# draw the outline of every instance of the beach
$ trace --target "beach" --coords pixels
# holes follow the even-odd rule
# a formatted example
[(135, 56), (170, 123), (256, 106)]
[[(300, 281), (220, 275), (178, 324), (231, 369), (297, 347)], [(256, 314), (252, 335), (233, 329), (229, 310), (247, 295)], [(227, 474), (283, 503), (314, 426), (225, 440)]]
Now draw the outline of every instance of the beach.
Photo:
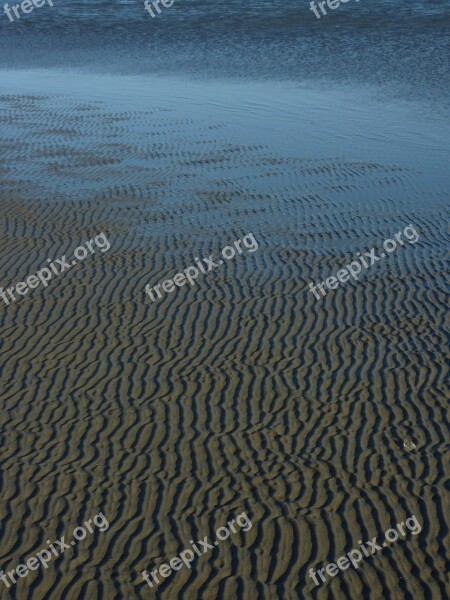
[[(380, 87), (374, 72), (364, 81), (339, 78), (290, 76), (285, 63), (276, 78), (268, 59), (264, 76), (251, 78), (246, 71), (231, 79), (225, 68), (213, 74), (206, 58), (202, 73), (140, 72), (132, 62), (124, 74), (121, 52), (110, 51), (114, 68), (48, 65), (49, 53), (32, 60), (24, 53), (17, 64), (1, 64), (0, 285), (4, 291), (47, 268), (52, 278), (0, 302), (1, 355), (0, 568), (5, 574), (64, 535), (68, 546), (61, 555), (49, 549), (48, 565), (0, 581), (0, 598), (270, 600), (387, 598), (440, 600), (449, 596), (448, 468), (449, 122), (436, 71), (423, 89)], [(403, 522), (404, 534), (372, 555), (362, 552), (362, 544)], [(58, 6), (36, 11), (36, 23), (42, 23), (29, 48), (58, 22)], [(189, 548), (194, 558), (165, 575), (142, 577)], [(331, 575), (325, 566), (359, 547), (360, 562)], [(337, 275), (354, 260), (361, 266), (357, 277)], [(309, 287), (334, 277), (336, 281), (314, 295)], [(249, 3), (254, 28), (266, 16)], [(167, 12), (163, 31), (183, 22), (180, 11), (171, 23)], [(212, 545), (203, 553), (193, 543), (207, 536)], [(198, 270), (192, 281), (174, 277), (191, 268)], [(70, 543), (75, 527), (84, 526), (85, 537)], [(211, 539), (226, 525), (229, 537)], [(145, 286), (165, 291), (150, 297)], [(404, 525), (412, 514), (418, 529)], [(195, 28), (187, 34), (190, 44), (199, 32)], [(125, 35), (124, 55), (133, 53)], [(25, 25), (16, 46), (25, 44)], [(335, 12), (322, 20), (344, 19)], [(92, 517), (101, 512), (102, 527)]]

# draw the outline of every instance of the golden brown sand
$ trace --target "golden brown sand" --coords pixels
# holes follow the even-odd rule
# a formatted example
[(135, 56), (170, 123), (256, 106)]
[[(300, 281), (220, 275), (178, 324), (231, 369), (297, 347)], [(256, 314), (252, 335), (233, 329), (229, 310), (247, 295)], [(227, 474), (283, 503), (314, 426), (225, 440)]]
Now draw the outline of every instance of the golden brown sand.
[[(237, 144), (205, 126), (193, 141), (186, 124), (162, 112), (108, 114), (99, 103), (56, 102), (50, 113), (42, 97), (2, 96), (2, 123), (17, 126), (17, 135), (4, 137), (0, 200), (1, 211), (0, 284), (10, 286), (104, 230), (112, 249), (96, 254), (9, 306), (0, 305), (2, 352), (1, 363), (0, 568), (11, 568), (102, 510), (111, 527), (88, 537), (43, 570), (32, 572), (9, 591), (0, 583), (1, 599), (127, 599), (142, 598), (223, 600), (372, 599), (442, 599), (449, 596), (448, 567), (448, 466), (445, 462), (448, 386), (444, 249), (449, 237), (443, 224), (448, 215), (443, 201), (417, 209), (408, 198), (412, 174), (396, 166), (278, 156), (265, 147)], [(358, 283), (346, 283), (318, 303), (307, 290), (309, 281), (328, 278), (358, 250), (367, 250), (407, 223), (414, 223), (422, 239), (366, 272)], [(241, 256), (203, 277), (195, 287), (183, 287), (152, 305), (143, 286), (158, 283), (251, 231), (259, 242), (258, 252)], [(244, 510), (251, 517), (253, 529), (234, 536), (151, 591), (140, 572), (157, 567)], [(415, 513), (423, 532), (406, 538), (316, 588), (308, 574), (396, 524)], [(418, 448), (408, 453), (402, 444), (411, 438)]]

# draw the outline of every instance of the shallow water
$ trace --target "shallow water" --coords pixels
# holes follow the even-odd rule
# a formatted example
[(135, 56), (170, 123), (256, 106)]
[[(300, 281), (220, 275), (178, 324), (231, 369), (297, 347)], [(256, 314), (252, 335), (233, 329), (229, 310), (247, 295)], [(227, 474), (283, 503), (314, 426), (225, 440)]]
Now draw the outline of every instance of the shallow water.
[[(155, 124), (164, 120), (166, 110), (172, 118), (194, 119), (191, 128), (193, 134), (198, 123), (215, 125), (219, 123), (228, 130), (226, 135), (236, 134), (242, 142), (267, 144), (275, 152), (285, 155), (295, 152), (306, 158), (322, 157), (326, 159), (341, 157), (352, 160), (363, 159), (378, 162), (394, 162), (419, 169), (422, 177), (428, 172), (433, 178), (440, 177), (443, 184), (448, 183), (447, 161), (450, 150), (450, 122), (431, 112), (425, 112), (421, 100), (404, 102), (380, 100), (376, 88), (351, 84), (328, 86), (310, 80), (302, 84), (290, 82), (234, 82), (219, 80), (198, 81), (181, 77), (91, 75), (73, 71), (29, 70), (0, 70), (0, 77), (6, 90), (16, 94), (38, 94), (52, 96), (41, 106), (50, 110), (68, 97), (98, 102), (112, 110), (139, 111), (154, 110), (163, 111), (154, 116)], [(14, 133), (15, 123), (9, 131)], [(54, 101), (52, 95), (59, 95)]]

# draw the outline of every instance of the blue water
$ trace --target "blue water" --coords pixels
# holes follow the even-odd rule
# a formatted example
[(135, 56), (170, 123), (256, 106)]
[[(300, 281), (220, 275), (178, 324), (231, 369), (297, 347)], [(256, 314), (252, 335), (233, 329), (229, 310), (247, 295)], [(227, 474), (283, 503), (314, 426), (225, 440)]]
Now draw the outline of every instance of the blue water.
[(56, 5), (42, 7), (12, 23), (0, 12), (0, 68), (79, 68), (114, 74), (181, 74), (191, 76), (259, 80), (285, 79), (294, 81), (317, 80), (374, 84), (396, 98), (424, 98), (444, 107), (448, 96), (450, 65), (450, 2), (446, 0), (370, 0), (350, 1), (318, 20), (309, 9), (309, 0), (290, 0), (271, 2), (263, 0), (226, 0), (177, 0), (154, 19), (144, 10), (143, 1), (117, 0), (86, 0), (80, 1), (54, 0)]

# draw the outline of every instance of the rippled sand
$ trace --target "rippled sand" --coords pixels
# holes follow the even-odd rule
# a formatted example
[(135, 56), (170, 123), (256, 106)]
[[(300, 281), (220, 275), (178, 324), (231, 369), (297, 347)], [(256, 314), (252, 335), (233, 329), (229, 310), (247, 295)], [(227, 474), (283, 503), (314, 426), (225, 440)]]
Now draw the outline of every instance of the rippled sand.
[[(2, 138), (0, 284), (10, 286), (104, 230), (112, 249), (95, 255), (10, 306), (0, 306), (1, 357), (0, 567), (8, 570), (101, 510), (110, 522), (110, 530), (89, 536), (43, 571), (32, 572), (9, 592), (0, 582), (0, 598), (126, 599), (139, 598), (230, 600), (334, 598), (442, 599), (448, 597), (448, 465), (445, 461), (448, 395), (448, 177), (441, 160), (448, 144), (445, 129), (409, 141), (402, 128), (371, 129), (363, 113), (334, 112), (313, 104), (296, 120), (278, 124), (293, 134), (271, 132), (265, 142), (257, 136), (277, 118), (277, 106), (251, 103), (217, 117), (212, 102), (186, 108), (187, 90), (160, 95), (153, 88), (151, 102), (125, 99), (115, 110), (94, 93), (88, 97), (45, 93), (36, 85), (37, 93), (16, 92), (0, 97)], [(321, 280), (411, 222), (420, 234), (419, 243), (398, 250), (355, 281), (342, 285), (318, 303), (308, 291), (308, 282)], [(314, 589), (307, 570), (327, 564), (414, 513), (424, 529)], [(259, 240), (258, 252), (242, 255), (203, 277), (194, 288), (185, 286), (152, 305), (143, 286), (158, 283), (250, 232)], [(141, 580), (141, 570), (156, 568), (245, 509), (254, 527), (231, 538), (166, 580), (155, 593)], [(326, 136), (327, 118), (348, 130), (332, 148)], [(316, 120), (323, 125), (314, 139), (307, 123)], [(412, 439), (418, 448), (407, 453), (403, 440)], [(367, 150), (352, 155), (360, 142)], [(364, 139), (349, 133), (353, 126)]]

